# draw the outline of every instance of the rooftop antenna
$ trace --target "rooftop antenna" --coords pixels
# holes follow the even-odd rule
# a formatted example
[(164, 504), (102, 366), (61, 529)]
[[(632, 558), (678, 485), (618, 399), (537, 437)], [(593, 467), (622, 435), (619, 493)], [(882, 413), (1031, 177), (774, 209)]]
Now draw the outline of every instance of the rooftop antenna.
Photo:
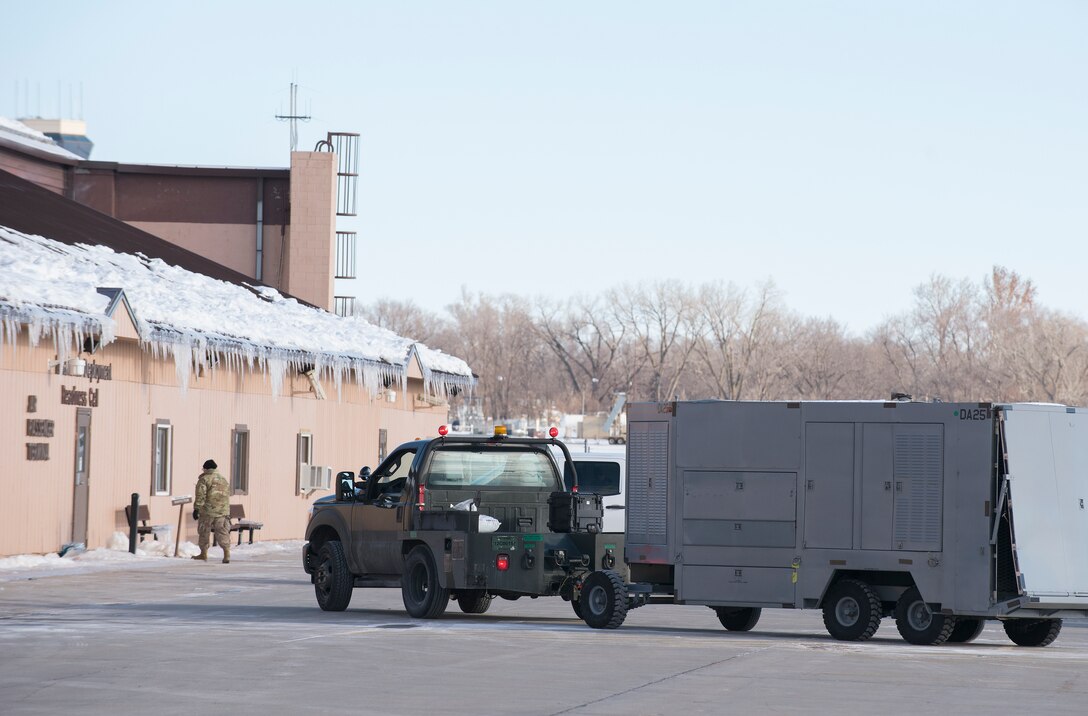
[(298, 138), (297, 133), (297, 123), (299, 120), (304, 121), (310, 121), (311, 115), (299, 115), (297, 108), (297, 93), (298, 85), (293, 81), (290, 85), (290, 107), (289, 114), (285, 115), (274, 115), (277, 120), (285, 120), (290, 122), (290, 140), (291, 152), (296, 152)]

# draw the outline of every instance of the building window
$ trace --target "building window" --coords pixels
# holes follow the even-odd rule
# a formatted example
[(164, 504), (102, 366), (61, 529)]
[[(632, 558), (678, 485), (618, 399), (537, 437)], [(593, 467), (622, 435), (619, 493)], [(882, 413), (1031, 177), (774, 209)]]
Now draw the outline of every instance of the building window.
[(357, 233), (352, 231), (336, 231), (336, 270), (335, 279), (356, 279), (356, 245)]
[(301, 488), (303, 484), (309, 482), (309, 469), (312, 464), (313, 454), (313, 435), (309, 432), (304, 431), (297, 434), (297, 453), (296, 494), (301, 494)]
[(249, 432), (245, 425), (237, 425), (232, 432), (231, 467), (231, 485), (233, 494), (248, 494)]
[(171, 494), (172, 460), (172, 427), (169, 422), (160, 420), (154, 425), (153, 436), (153, 456), (152, 495), (166, 495)]
[(356, 300), (354, 296), (335, 296), (335, 314), (342, 317), (350, 316), (354, 315), (355, 300)]

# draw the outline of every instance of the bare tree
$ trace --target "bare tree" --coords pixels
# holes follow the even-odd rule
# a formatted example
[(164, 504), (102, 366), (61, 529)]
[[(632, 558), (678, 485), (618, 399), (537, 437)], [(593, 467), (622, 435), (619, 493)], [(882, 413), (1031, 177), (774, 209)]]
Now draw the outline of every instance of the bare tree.
[(646, 398), (657, 401), (673, 398), (684, 374), (694, 343), (684, 332), (690, 323), (693, 303), (690, 291), (677, 281), (667, 281), (645, 286), (634, 287), (626, 285), (608, 292), (608, 300), (619, 323), (632, 338), (636, 354), (646, 362)]

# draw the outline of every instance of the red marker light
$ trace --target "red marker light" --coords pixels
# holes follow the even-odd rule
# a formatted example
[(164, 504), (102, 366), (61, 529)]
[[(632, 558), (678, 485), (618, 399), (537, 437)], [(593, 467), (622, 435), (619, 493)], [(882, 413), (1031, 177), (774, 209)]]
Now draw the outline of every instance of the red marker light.
[(496, 558), (496, 567), (498, 571), (507, 571), (509, 568), (509, 554), (499, 554)]
[(423, 511), (425, 507), (425, 489), (424, 485), (420, 484), (418, 488), (418, 510)]
[(440, 425), (438, 429), (438, 434), (441, 436), (446, 436), (449, 431), (448, 425)]
[(552, 439), (557, 437), (559, 433), (558, 428), (553, 426), (549, 430), (549, 435)]

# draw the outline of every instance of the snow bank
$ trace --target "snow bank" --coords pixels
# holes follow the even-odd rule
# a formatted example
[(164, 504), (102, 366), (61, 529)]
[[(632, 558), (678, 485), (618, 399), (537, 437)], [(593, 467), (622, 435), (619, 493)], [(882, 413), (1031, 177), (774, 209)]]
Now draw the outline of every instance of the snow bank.
[[(181, 542), (178, 549), (179, 559), (173, 559), (174, 543), (172, 539), (163, 541), (146, 540), (138, 544), (136, 554), (128, 553), (128, 536), (121, 532), (115, 532), (106, 547), (80, 552), (70, 552), (63, 557), (55, 553), (43, 555), (22, 555), (0, 558), (0, 582), (43, 577), (134, 568), (149, 568), (192, 563), (189, 558), (199, 553), (198, 545), (188, 541)], [(231, 561), (252, 559), (264, 555), (280, 553), (300, 553), (304, 541), (299, 540), (273, 542), (261, 542), (253, 544), (231, 545)], [(214, 547), (209, 551), (209, 561), (221, 559), (222, 550)]]
[(210, 370), (221, 364), (239, 370), (260, 370), (268, 376), (274, 396), (280, 394), (286, 376), (313, 368), (318, 377), (330, 378), (338, 392), (346, 377), (376, 393), (392, 382), (405, 386), (407, 364), (414, 352), (424, 369), (426, 390), (440, 395), (471, 388), (475, 381), (465, 361), (424, 346), (357, 317), (344, 318), (302, 304), (268, 287), (245, 286), (214, 279), (145, 256), (120, 253), (101, 245), (67, 244), (0, 226), (0, 338), (13, 342), (21, 325), (27, 325), (32, 343), (50, 334), (62, 359), (88, 334), (101, 335), (103, 344), (113, 341), (114, 323), (106, 314), (110, 300), (98, 291), (99, 287), (122, 287), (134, 312), (139, 335), (157, 358), (173, 358), (179, 383), (186, 388), (194, 368)]

